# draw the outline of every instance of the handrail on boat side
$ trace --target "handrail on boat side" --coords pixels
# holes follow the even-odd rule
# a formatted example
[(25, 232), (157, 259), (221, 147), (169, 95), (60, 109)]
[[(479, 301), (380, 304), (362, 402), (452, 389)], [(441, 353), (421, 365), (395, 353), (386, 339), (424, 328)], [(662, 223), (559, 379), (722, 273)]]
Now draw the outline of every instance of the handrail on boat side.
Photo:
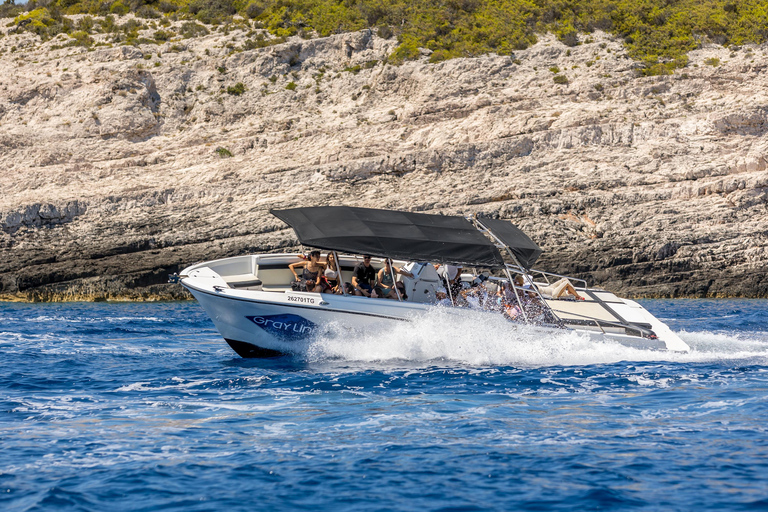
[[(587, 320), (592, 320), (600, 328), (603, 333), (606, 333), (601, 324), (601, 323), (610, 326), (628, 329), (633, 329), (646, 334), (656, 336), (656, 334), (651, 330), (635, 324), (616, 322), (606, 320), (602, 320), (572, 312), (559, 311), (568, 315), (580, 317)], [(562, 321), (566, 322), (568, 321), (564, 320)]]
[(527, 270), (527, 271), (520, 266), (516, 264), (506, 264), (513, 270), (518, 273), (523, 274), (540, 274), (544, 277), (547, 284), (551, 284), (551, 283), (547, 276), (552, 277), (559, 279), (564, 278), (583, 284), (582, 288), (587, 289), (587, 281), (583, 279), (565, 275), (562, 275), (545, 271), (534, 269)]

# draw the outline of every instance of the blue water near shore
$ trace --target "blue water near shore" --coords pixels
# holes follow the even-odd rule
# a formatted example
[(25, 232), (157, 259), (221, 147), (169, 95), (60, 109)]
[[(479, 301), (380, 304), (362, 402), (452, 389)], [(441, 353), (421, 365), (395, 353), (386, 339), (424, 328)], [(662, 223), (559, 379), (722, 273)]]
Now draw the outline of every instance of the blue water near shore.
[(642, 304), (665, 321), (694, 349), (688, 354), (652, 352), (593, 342), (573, 332), (543, 338), (533, 332), (508, 333), (504, 326), (466, 318), (452, 324), (437, 314), (417, 325), (350, 340), (318, 339), (302, 357), (244, 361), (232, 352), (196, 303), (0, 305), (0, 510), (187, 510), (382, 510), (766, 510), (768, 502), (768, 300), (646, 300)]

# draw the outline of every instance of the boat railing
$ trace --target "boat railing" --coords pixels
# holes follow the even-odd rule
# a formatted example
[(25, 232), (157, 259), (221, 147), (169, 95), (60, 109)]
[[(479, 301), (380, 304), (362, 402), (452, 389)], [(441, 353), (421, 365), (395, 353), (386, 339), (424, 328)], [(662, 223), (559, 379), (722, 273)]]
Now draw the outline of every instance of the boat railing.
[(586, 280), (534, 269), (527, 269), (522, 266), (513, 251), (489, 229), (482, 224), (482, 221), (475, 216), (464, 217), (473, 224), (476, 229), (492, 239), (497, 248), (505, 250), (511, 260), (515, 262), (514, 264), (505, 264), (507, 271), (513, 271), (527, 277), (531, 274), (537, 274), (543, 277), (547, 284), (551, 284), (549, 277), (560, 279), (566, 278), (572, 281), (583, 283), (583, 288), (587, 288), (587, 284)]
[(509, 272), (507, 272), (508, 279), (500, 278), (493, 278), (511, 287), (515, 295), (516, 300), (520, 310), (526, 323), (533, 324), (538, 323), (529, 317), (529, 312), (525, 306), (526, 302), (523, 297), (533, 295), (538, 299), (538, 303), (541, 308), (551, 315), (555, 322), (562, 321), (552, 309), (539, 291), (534, 285), (529, 288), (516, 285)]
[(554, 277), (554, 280), (565, 278), (573, 282), (580, 283), (582, 288), (588, 288), (586, 280), (580, 278), (543, 271), (535, 269), (531, 269), (527, 270), (516, 264), (505, 264), (513, 272), (527, 276), (532, 276), (540, 275), (548, 285), (553, 283), (549, 280)]
[[(580, 317), (584, 321), (591, 321), (605, 334), (606, 332), (603, 326), (615, 327), (626, 330), (631, 329), (639, 332), (644, 337), (649, 338), (656, 337), (655, 333), (652, 330), (636, 324), (624, 323), (599, 319), (571, 312), (561, 312), (563, 313), (572, 316)], [(565, 324), (569, 323), (567, 318), (566, 320), (561, 319)]]

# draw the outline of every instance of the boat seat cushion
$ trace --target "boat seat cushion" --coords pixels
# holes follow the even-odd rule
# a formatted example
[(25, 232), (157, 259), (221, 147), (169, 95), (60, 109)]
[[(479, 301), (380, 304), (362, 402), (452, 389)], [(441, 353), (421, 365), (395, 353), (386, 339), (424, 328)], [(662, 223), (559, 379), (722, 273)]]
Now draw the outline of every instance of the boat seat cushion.
[(233, 275), (224, 277), (225, 281), (233, 288), (241, 288), (261, 286), (263, 282), (253, 274), (241, 274), (239, 275)]

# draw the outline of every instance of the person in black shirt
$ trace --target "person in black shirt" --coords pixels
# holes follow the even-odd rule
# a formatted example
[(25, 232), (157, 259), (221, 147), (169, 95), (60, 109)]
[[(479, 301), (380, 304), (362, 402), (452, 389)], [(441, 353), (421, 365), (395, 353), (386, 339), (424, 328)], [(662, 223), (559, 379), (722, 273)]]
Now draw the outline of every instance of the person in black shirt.
[(371, 257), (370, 255), (363, 255), (363, 262), (359, 263), (354, 267), (352, 281), (355, 295), (362, 296), (371, 297), (374, 292), (372, 283), (375, 282), (376, 276), (376, 270), (370, 265)]

